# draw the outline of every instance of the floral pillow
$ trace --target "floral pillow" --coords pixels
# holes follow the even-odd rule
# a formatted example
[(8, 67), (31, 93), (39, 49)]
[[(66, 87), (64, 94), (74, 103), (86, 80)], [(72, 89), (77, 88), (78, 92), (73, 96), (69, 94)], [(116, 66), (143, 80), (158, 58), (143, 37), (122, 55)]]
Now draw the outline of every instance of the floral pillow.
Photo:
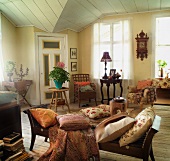
[(57, 122), (56, 117), (58, 114), (54, 112), (54, 111), (50, 109), (40, 108), (35, 108), (33, 109), (29, 109), (31, 113), (33, 116), (42, 127), (47, 128), (47, 127), (55, 125)]
[(58, 114), (57, 119), (59, 123), (60, 128), (64, 130), (79, 130), (88, 129), (90, 126), (89, 122), (83, 115), (79, 114), (66, 114), (64, 115), (59, 115)]
[(152, 80), (148, 80), (150, 79), (146, 80), (139, 81), (138, 80), (137, 89), (144, 89), (144, 88), (152, 85)]
[(135, 123), (132, 128), (127, 131), (120, 139), (119, 141), (120, 147), (127, 145), (130, 143), (137, 141), (139, 138), (143, 136), (150, 127), (152, 125), (155, 115), (153, 108), (150, 107), (145, 109), (137, 115), (135, 119), (136, 120)]
[(110, 116), (110, 112), (107, 110), (101, 108), (95, 107), (88, 107), (90, 108), (86, 108), (79, 111), (81, 112), (86, 116), (92, 119), (97, 119)]

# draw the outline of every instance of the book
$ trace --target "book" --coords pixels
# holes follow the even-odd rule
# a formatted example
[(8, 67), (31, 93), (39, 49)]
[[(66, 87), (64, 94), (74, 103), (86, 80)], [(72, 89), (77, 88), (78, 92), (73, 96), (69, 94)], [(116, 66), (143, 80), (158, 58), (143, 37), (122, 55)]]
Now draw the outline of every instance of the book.
[(21, 146), (19, 145), (23, 145), (23, 138), (20, 138), (20, 139), (11, 144), (7, 143), (4, 143), (4, 149), (11, 151), (9, 150), (14, 151), (19, 147)]
[(10, 143), (10, 144), (15, 142), (16, 141), (21, 138), (21, 134), (19, 133), (14, 132), (10, 134), (3, 138), (4, 143)]

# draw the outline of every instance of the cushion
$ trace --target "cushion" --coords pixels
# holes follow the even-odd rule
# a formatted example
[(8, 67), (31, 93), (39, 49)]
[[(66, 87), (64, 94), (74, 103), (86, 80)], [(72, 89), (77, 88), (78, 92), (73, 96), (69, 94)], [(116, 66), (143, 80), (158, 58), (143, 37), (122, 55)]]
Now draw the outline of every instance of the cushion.
[(86, 81), (88, 82), (75, 82), (75, 84), (82, 86), (90, 85), (90, 81)]
[(110, 111), (110, 105), (102, 104), (101, 104), (96, 107), (101, 108), (105, 110)]
[(96, 127), (95, 131), (96, 141), (100, 143), (111, 141), (116, 139), (122, 135), (134, 125), (135, 119), (125, 115), (124, 117), (122, 114), (123, 113), (119, 114), (119, 118), (116, 120), (114, 119), (115, 115), (112, 116), (114, 116), (112, 120), (108, 121), (111, 123), (106, 124), (106, 122), (104, 121), (98, 126)]
[(110, 112), (107, 110), (101, 108), (95, 107), (88, 107), (90, 108), (86, 108), (79, 111), (81, 112), (86, 116), (92, 119), (96, 119), (110, 116)]
[(135, 121), (136, 119), (135, 123), (131, 129), (130, 129), (123, 135), (122, 136), (119, 141), (120, 147), (127, 145), (130, 143), (134, 142), (136, 141), (144, 135), (150, 127), (152, 125), (155, 115), (153, 108), (149, 107), (145, 109), (136, 116)]
[(54, 112), (54, 111), (50, 109), (40, 108), (35, 108), (33, 109), (29, 109), (31, 113), (33, 116), (42, 127), (47, 128), (47, 127), (55, 125), (57, 122), (56, 117), (58, 114)]
[(137, 85), (137, 89), (143, 89), (144, 88), (152, 85), (152, 80), (148, 80), (150, 79), (146, 80), (138, 81)]
[(83, 115), (79, 114), (66, 114), (64, 115), (59, 115), (58, 114), (57, 119), (59, 123), (60, 128), (64, 130), (79, 130), (88, 129), (90, 126), (89, 122)]
[(80, 89), (81, 92), (93, 91), (93, 88), (89, 85), (84, 85), (86, 86), (81, 86)]

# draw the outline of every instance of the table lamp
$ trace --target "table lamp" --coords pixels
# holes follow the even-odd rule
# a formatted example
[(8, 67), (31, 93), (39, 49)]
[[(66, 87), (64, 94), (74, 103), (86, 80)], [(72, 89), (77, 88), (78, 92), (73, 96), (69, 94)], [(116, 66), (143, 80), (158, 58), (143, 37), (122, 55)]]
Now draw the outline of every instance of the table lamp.
[(112, 60), (109, 55), (109, 52), (104, 52), (103, 55), (102, 59), (101, 57), (101, 62), (105, 62), (105, 75), (101, 78), (106, 79), (108, 79), (106, 71), (108, 69), (106, 68), (107, 62), (111, 62)]

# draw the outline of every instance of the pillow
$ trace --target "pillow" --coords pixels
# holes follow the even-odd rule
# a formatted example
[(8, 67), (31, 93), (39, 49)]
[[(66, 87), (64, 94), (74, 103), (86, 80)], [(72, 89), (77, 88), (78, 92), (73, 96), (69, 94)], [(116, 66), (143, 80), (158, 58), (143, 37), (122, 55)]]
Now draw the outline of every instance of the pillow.
[(110, 105), (102, 104), (101, 104), (96, 107), (101, 108), (105, 110), (110, 111)]
[(80, 89), (81, 92), (93, 91), (93, 88), (89, 85), (84, 85), (86, 86), (81, 86)]
[(137, 115), (135, 119), (136, 121), (132, 128), (127, 131), (120, 139), (119, 141), (120, 147), (127, 145), (130, 143), (137, 141), (137, 140), (143, 136), (152, 124), (154, 119), (155, 115), (153, 108), (150, 107), (145, 109)]
[(58, 114), (57, 119), (59, 123), (60, 128), (64, 130), (79, 130), (88, 129), (90, 126), (89, 121), (87, 121), (87, 120), (83, 115), (77, 114), (66, 114), (64, 115), (59, 115)]
[(33, 116), (42, 127), (47, 128), (47, 127), (55, 125), (57, 122), (56, 117), (58, 114), (54, 112), (54, 111), (50, 109), (39, 108), (35, 108), (33, 109), (29, 109), (31, 113)]
[(137, 88), (138, 89), (143, 89), (144, 88), (152, 85), (152, 80), (141, 80), (143, 81), (138, 81)]
[(86, 81), (88, 82), (75, 82), (75, 84), (82, 86), (90, 85), (90, 81)]
[(134, 125), (135, 119), (128, 116), (124, 118), (121, 118), (121, 119), (114, 122), (110, 123), (105, 126), (102, 127), (104, 128), (101, 128), (102, 124), (95, 129), (95, 133), (96, 139), (97, 142), (102, 143), (114, 140), (121, 136), (127, 131)]
[(95, 107), (88, 107), (90, 108), (86, 108), (79, 111), (81, 112), (86, 116), (92, 119), (96, 119), (110, 116), (110, 112), (107, 110), (101, 108)]

